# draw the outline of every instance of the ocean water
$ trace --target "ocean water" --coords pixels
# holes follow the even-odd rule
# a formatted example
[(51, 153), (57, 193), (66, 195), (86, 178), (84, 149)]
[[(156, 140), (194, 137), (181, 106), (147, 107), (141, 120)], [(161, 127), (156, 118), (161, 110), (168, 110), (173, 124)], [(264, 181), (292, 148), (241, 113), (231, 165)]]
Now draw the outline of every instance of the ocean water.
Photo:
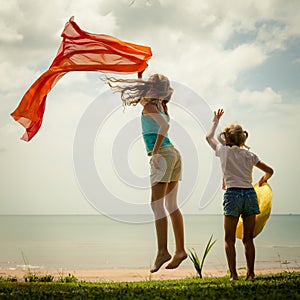
[[(85, 216), (59, 216), (0, 216), (0, 268), (11, 268), (76, 269), (133, 269), (150, 268), (156, 254), (155, 228), (153, 223), (139, 224), (131, 224), (117, 221), (101, 215)], [(256, 252), (256, 269), (273, 268), (285, 270), (300, 267), (300, 215), (272, 215), (261, 234), (255, 238)], [(223, 215), (184, 215), (186, 249), (195, 249), (201, 258), (206, 244), (212, 234), (217, 241), (206, 258), (204, 269), (209, 270), (227, 270), (227, 264), (224, 249), (223, 234)], [(242, 242), (237, 239), (237, 263), (239, 268), (245, 267), (245, 263)], [(170, 251), (174, 251), (174, 240), (170, 224), (169, 229), (169, 237)], [(183, 269), (193, 269), (192, 262), (188, 259), (179, 267)]]

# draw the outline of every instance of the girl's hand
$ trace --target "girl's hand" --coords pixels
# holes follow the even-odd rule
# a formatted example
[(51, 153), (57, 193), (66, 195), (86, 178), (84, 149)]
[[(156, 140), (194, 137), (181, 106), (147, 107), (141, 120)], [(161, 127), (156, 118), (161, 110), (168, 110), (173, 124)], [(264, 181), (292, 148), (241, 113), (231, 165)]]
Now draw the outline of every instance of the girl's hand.
[(258, 183), (259, 188), (260, 187), (265, 183), (267, 183), (267, 179), (266, 179), (265, 175), (261, 177)]
[(159, 160), (160, 155), (158, 154), (152, 154), (152, 162), (155, 169), (160, 169)]
[(260, 179), (258, 183), (259, 186), (261, 186), (273, 175), (274, 171), (273, 169), (261, 161), (259, 161), (255, 166), (259, 168), (260, 169), (265, 172), (265, 176), (264, 174)]
[(223, 109), (219, 109), (216, 111), (214, 111), (214, 117), (212, 127), (208, 133), (207, 132), (206, 139), (207, 141), (214, 151), (215, 149), (216, 151), (217, 144), (218, 146), (218, 142), (214, 137), (215, 131), (218, 125), (219, 121), (219, 120), (224, 113), (224, 111)]
[(224, 113), (224, 110), (223, 109), (219, 109), (216, 111), (214, 111), (214, 116), (215, 120), (219, 120)]
[(142, 79), (142, 77), (144, 70), (139, 72), (138, 73), (138, 79)]

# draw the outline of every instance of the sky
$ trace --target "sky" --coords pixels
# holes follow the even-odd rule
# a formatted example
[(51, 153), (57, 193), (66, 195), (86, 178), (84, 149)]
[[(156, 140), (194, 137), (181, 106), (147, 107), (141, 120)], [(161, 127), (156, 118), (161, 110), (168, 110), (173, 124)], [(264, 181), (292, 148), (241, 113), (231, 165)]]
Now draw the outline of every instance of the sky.
[[(183, 179), (179, 188), (179, 202), (183, 213), (204, 214), (222, 213), (222, 197), (220, 169), (211, 150), (204, 140), (214, 109), (223, 108), (225, 113), (220, 122), (220, 129), (230, 123), (240, 123), (249, 133), (248, 144), (261, 160), (274, 168), (275, 173), (269, 182), (273, 191), (273, 214), (300, 214), (300, 206), (297, 193), (299, 162), (298, 156), (299, 136), (300, 90), (299, 86), (300, 70), (300, 2), (296, 0), (203, 1), (155, 0), (98, 0), (8, 1), (0, 0), (0, 95), (1, 99), (0, 120), (0, 214), (110, 214), (146, 213), (150, 197), (148, 178), (149, 166), (141, 136), (139, 121), (141, 107), (127, 107), (124, 112), (119, 96), (112, 94), (101, 79), (102, 73), (92, 72), (81, 72), (69, 74), (62, 78), (48, 95), (43, 124), (38, 134), (29, 143), (19, 140), (25, 129), (12, 119), (10, 114), (17, 106), (25, 92), (42, 73), (47, 70), (55, 56), (61, 42), (60, 36), (66, 22), (73, 16), (78, 25), (85, 31), (111, 35), (122, 40), (152, 47), (153, 56), (144, 74), (145, 78), (154, 73), (161, 73), (169, 77), (175, 90), (170, 107), (171, 120), (170, 138), (181, 152), (184, 165)], [(253, 175), (254, 184), (263, 174), (255, 168)], [(135, 73), (124, 77), (136, 77)]]

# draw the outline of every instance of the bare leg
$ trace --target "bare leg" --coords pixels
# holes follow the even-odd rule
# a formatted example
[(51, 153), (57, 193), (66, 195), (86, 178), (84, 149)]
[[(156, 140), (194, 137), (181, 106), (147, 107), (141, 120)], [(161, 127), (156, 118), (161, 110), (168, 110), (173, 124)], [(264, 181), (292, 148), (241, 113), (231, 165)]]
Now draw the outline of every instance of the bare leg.
[(244, 231), (243, 238), (243, 242), (245, 250), (245, 253), (247, 265), (247, 273), (246, 280), (250, 280), (254, 279), (255, 276), (254, 271), (255, 251), (255, 247), (253, 241), (253, 235), (255, 224), (256, 215), (252, 216), (250, 216), (244, 219), (243, 220), (243, 233)]
[(168, 229), (168, 223), (166, 213), (164, 207), (164, 196), (166, 192), (167, 183), (158, 183), (152, 187), (152, 193), (151, 206), (154, 213), (155, 218), (155, 222), (157, 241), (157, 255), (154, 264), (150, 270), (151, 273), (157, 272), (163, 264), (167, 261), (171, 259), (171, 256), (167, 249)]
[(167, 187), (165, 199), (166, 203), (166, 207), (170, 215), (171, 220), (174, 234), (175, 238), (175, 242), (176, 246), (175, 253), (170, 263), (165, 267), (168, 269), (173, 269), (178, 267), (181, 263), (181, 262), (187, 258), (187, 255), (184, 248), (184, 227), (183, 218), (181, 213), (177, 205), (177, 201), (178, 181), (169, 183)]
[(229, 268), (230, 272), (230, 279), (233, 280), (237, 280), (238, 278), (237, 272), (236, 269), (236, 253), (235, 248), (236, 232), (236, 228), (239, 217), (233, 216), (224, 216), (225, 241), (225, 249)]

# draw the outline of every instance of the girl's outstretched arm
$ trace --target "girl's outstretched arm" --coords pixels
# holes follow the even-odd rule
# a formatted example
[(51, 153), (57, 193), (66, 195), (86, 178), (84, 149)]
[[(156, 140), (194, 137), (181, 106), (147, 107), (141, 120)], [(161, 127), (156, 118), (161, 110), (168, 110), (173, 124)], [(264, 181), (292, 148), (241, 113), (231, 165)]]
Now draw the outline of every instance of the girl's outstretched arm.
[(266, 183), (268, 179), (272, 176), (274, 172), (272, 168), (264, 163), (260, 161), (256, 164), (256, 167), (260, 169), (265, 172), (265, 176), (264, 174), (260, 179), (258, 184), (259, 184), (260, 187), (265, 181)]
[(222, 109), (218, 109), (218, 111), (214, 111), (214, 117), (212, 127), (208, 133), (207, 132), (206, 139), (207, 141), (214, 151), (215, 149), (216, 151), (216, 147), (218, 143), (218, 142), (214, 137), (216, 128), (217, 128), (219, 121), (219, 120), (224, 113), (224, 110)]

